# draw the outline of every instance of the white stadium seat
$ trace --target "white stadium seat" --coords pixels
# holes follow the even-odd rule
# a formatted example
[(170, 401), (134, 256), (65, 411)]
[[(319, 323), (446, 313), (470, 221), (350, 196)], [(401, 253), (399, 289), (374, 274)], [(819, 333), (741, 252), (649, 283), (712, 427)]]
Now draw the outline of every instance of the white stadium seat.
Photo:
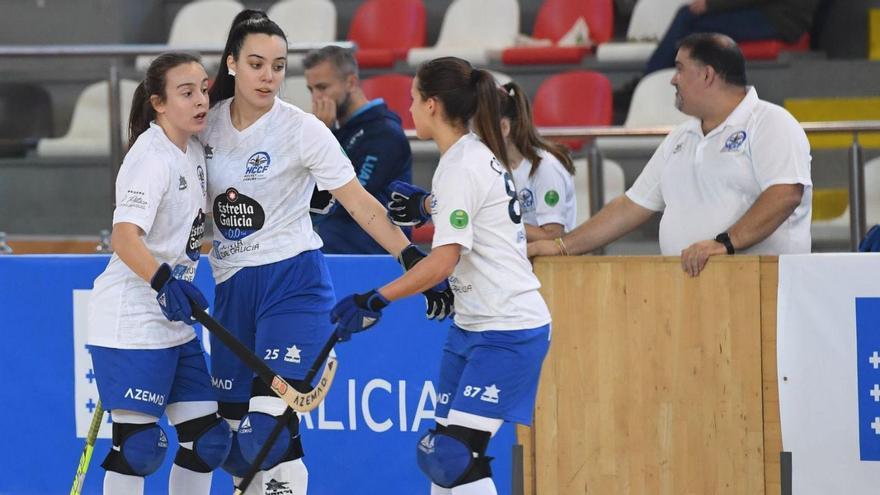
[[(184, 5), (175, 17), (170, 29), (168, 41), (169, 48), (189, 46), (214, 46), (221, 48), (225, 45), (229, 30), (234, 19), (244, 8), (242, 4), (233, 0), (202, 0)], [(204, 57), (203, 62), (210, 76), (215, 72), (219, 63), (219, 55)], [(136, 58), (135, 67), (142, 71), (146, 71), (155, 56), (140, 56)]]
[(656, 47), (658, 42), (666, 32), (675, 14), (683, 4), (687, 4), (688, 0), (639, 0), (634, 7), (627, 33), (627, 42), (608, 42), (599, 45), (596, 55), (597, 60), (603, 62), (620, 62), (643, 63), (648, 60)]
[[(333, 3), (329, 0), (282, 0), (271, 6), (266, 14), (284, 31), (289, 43), (322, 43), (335, 41), (336, 37), (337, 11)], [(305, 54), (290, 54), (288, 58), (288, 69), (301, 70)]]
[(286, 78), (280, 90), (280, 97), (282, 100), (292, 104), (307, 112), (311, 112), (312, 107), (311, 100), (311, 96), (308, 90), (306, 80), (304, 76), (291, 76)]
[[(37, 155), (43, 157), (102, 156), (110, 155), (109, 91), (107, 81), (91, 84), (81, 93), (76, 102), (68, 131), (63, 137), (41, 139), (37, 146)], [(128, 123), (130, 108), (137, 82), (129, 80), (120, 80), (120, 114), (122, 125), (122, 142), (124, 147), (128, 140)]]
[(485, 64), (492, 58), (497, 58), (504, 49), (514, 45), (519, 30), (520, 12), (517, 0), (454, 0), (445, 13), (437, 43), (434, 47), (409, 49), (407, 60), (410, 66), (415, 66), (432, 59), (445, 56), (456, 56), (469, 61), (474, 64)]
[[(574, 179), (577, 204), (576, 224), (578, 225), (590, 218), (590, 197), (588, 163), (586, 158), (574, 159), (575, 173)], [(625, 179), (623, 170), (619, 164), (609, 159), (603, 159), (604, 200), (605, 204), (624, 193)]]
[[(689, 117), (675, 108), (675, 89), (670, 83), (675, 69), (664, 69), (650, 74), (641, 79), (634, 92), (625, 122), (622, 127), (631, 128), (674, 126), (684, 122)], [(597, 139), (596, 144), (603, 152), (630, 151), (641, 151), (651, 154), (662, 141), (663, 137), (602, 137)]]

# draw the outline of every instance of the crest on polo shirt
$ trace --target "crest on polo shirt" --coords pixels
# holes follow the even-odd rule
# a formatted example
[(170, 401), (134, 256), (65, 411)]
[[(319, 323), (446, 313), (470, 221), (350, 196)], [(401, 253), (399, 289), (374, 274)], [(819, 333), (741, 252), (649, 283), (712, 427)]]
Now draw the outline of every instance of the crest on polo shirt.
[(722, 152), (731, 152), (740, 150), (747, 137), (746, 131), (738, 131), (727, 138)]

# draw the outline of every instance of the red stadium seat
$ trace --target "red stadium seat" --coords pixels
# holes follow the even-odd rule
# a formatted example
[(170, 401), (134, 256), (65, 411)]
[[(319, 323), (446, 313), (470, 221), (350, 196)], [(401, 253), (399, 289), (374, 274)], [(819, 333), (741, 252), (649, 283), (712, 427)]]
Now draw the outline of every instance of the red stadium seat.
[(749, 60), (773, 60), (777, 59), (780, 53), (785, 51), (796, 52), (808, 52), (810, 49), (810, 39), (809, 34), (804, 34), (797, 42), (791, 43), (786, 43), (780, 40), (743, 41), (739, 43), (740, 48), (745, 58)]
[[(552, 76), (542, 82), (534, 98), (534, 122), (538, 127), (581, 126), (609, 126), (612, 121), (612, 89), (610, 81), (603, 75), (596, 72), (579, 70), (566, 72)], [(558, 140), (573, 150), (579, 150), (584, 145), (584, 140)]]
[(360, 67), (367, 68), (391, 68), (397, 60), (404, 59), (410, 48), (424, 46), (426, 39), (426, 17), (424, 5), (421, 0), (367, 0), (355, 11), (348, 38), (357, 44), (356, 58)]
[(391, 111), (395, 112), (401, 117), (403, 129), (414, 129), (414, 124), (409, 109), (411, 102), (411, 93), (412, 77), (398, 74), (387, 74), (365, 79), (361, 81), (361, 87), (368, 99), (383, 98)]
[[(538, 39), (550, 39), (555, 43), (572, 28), (578, 18), (583, 17), (589, 27), (590, 37), (594, 45), (608, 41), (613, 35), (614, 16), (612, 0), (545, 0), (537, 15), (532, 36)], [(530, 47), (526, 46), (509, 48), (502, 53), (502, 62), (511, 65), (570, 64), (577, 64), (592, 49), (579, 46), (564, 46)]]
[(434, 233), (434, 225), (431, 221), (419, 227), (413, 228), (412, 233), (412, 242), (416, 244), (424, 244), (431, 245)]

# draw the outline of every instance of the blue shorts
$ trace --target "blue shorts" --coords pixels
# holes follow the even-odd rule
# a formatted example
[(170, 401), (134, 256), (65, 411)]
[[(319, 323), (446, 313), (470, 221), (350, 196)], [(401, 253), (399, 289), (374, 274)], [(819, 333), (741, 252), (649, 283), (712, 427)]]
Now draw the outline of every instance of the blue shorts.
[(163, 415), (167, 404), (190, 401), (217, 401), (217, 394), (212, 388), (204, 354), (198, 339), (194, 339), (184, 344), (166, 349), (122, 349), (97, 346), (89, 346), (100, 397), (105, 410), (131, 410), (159, 417)]
[(500, 419), (527, 425), (531, 425), (542, 363), (549, 349), (550, 337), (550, 324), (533, 329), (498, 331), (466, 331), (454, 325), (450, 328), (443, 351), (438, 390), (438, 403), (435, 413), (436, 417), (447, 418), (451, 409), (486, 417)]
[[(301, 380), (335, 329), (330, 322), (329, 313), (335, 303), (335, 296), (328, 269), (322, 253), (317, 250), (304, 252), (292, 258), (265, 265), (243, 268), (216, 287), (214, 317), (248, 348), (256, 354), (276, 373), (285, 378)], [(211, 374), (220, 402), (246, 402), (250, 399), (254, 373), (234, 354), (212, 335), (211, 340)]]

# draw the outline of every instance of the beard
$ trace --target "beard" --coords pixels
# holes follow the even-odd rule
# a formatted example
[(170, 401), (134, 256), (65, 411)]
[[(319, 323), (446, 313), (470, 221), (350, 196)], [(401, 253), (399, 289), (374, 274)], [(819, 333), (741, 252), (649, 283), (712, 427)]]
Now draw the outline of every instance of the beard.
[(350, 93), (346, 93), (343, 99), (337, 102), (336, 109), (336, 117), (337, 121), (341, 121), (345, 116), (349, 115), (349, 107), (351, 106), (351, 102), (352, 98)]

